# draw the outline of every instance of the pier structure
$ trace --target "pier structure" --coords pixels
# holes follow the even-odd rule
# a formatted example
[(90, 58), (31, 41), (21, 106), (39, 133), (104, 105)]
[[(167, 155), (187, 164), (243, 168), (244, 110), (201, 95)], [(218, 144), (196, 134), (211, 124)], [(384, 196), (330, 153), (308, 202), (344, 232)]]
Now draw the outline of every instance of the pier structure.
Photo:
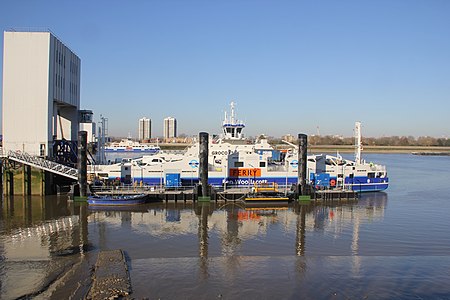
[(1, 187), (4, 195), (13, 195), (19, 191), (15, 191), (14, 175), (16, 174), (22, 182), (22, 195), (32, 195), (32, 177), (33, 175), (38, 178), (33, 179), (39, 181), (36, 185), (39, 189), (38, 193), (34, 192), (34, 194), (45, 195), (55, 194), (57, 190), (55, 186), (55, 178), (59, 177), (62, 182), (68, 185), (72, 182), (77, 181), (78, 177), (78, 170), (74, 168), (37, 156), (34, 156), (24, 152), (18, 151), (9, 151), (6, 153), (2, 152), (0, 157), (1, 163), (0, 181), (2, 182)]
[[(4, 32), (4, 42), (2, 94), (3, 136), (1, 162), (2, 160), (2, 188), (7, 181), (8, 187), (3, 189), (4, 194), (14, 194), (14, 174), (22, 180), (22, 193), (28, 196), (31, 192), (32, 178), (41, 177), (41, 195), (56, 193), (55, 183), (60, 181), (65, 184), (67, 178), (71, 180), (78, 180), (75, 167), (77, 162), (76, 153), (76, 143), (78, 131), (81, 125), (93, 125), (86, 117), (92, 116), (92, 111), (80, 111), (80, 91), (81, 59), (49, 30), (23, 31), (11, 29)], [(38, 174), (32, 167), (41, 170)]]

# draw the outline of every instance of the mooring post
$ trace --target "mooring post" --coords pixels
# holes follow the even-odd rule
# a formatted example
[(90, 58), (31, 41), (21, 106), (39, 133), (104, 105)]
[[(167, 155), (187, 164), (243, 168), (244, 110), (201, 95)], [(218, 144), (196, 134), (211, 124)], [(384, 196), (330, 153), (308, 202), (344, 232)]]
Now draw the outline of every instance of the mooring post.
[(78, 170), (78, 181), (80, 188), (80, 198), (86, 198), (87, 196), (87, 132), (85, 131), (79, 131), (78, 136), (78, 166), (77, 164)]
[(307, 192), (307, 186), (306, 182), (307, 178), (307, 134), (298, 134), (298, 182), (299, 200), (310, 200), (310, 196)]
[(200, 143), (199, 148), (199, 172), (201, 187), (201, 194), (198, 198), (199, 201), (210, 201), (210, 197), (208, 183), (208, 165), (209, 143), (209, 134), (206, 132), (199, 132), (199, 139)]

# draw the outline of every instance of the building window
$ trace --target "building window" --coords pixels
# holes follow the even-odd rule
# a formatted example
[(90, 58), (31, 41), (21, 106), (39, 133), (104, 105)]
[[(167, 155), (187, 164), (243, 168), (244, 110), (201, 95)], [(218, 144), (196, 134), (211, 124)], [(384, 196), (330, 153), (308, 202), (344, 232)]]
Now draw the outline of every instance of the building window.
[(45, 156), (45, 145), (46, 144), (42, 143), (40, 145), (40, 156)]

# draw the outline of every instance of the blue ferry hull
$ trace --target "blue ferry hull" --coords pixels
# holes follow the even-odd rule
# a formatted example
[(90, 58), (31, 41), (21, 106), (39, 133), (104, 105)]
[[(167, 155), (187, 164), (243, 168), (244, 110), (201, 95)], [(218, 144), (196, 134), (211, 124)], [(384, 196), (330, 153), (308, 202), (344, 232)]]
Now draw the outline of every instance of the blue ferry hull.
[[(298, 177), (274, 177), (238, 178), (209, 177), (207, 182), (213, 186), (222, 186), (226, 185), (231, 186), (242, 186), (240, 187), (252, 186), (256, 184), (275, 183), (281, 186), (287, 185), (293, 185), (298, 184)], [(387, 189), (389, 184), (388, 178), (369, 178), (364, 176), (360, 176), (356, 178), (345, 177), (345, 186), (357, 192), (372, 192), (383, 191)], [(153, 185), (165, 185), (165, 181), (164, 178), (158, 177), (145, 177), (141, 178), (135, 178), (136, 181), (143, 181), (144, 184)], [(199, 178), (181, 177), (179, 182), (179, 186), (193, 186), (199, 182)], [(337, 180), (331, 176), (330, 181), (333, 179)], [(332, 186), (327, 186), (327, 188), (332, 188)]]

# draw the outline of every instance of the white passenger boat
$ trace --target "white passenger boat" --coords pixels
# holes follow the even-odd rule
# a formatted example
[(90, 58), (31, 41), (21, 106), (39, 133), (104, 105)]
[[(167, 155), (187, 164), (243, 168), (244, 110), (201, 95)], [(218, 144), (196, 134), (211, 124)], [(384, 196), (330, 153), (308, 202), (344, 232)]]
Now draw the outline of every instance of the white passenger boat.
[[(243, 135), (244, 123), (236, 118), (235, 107), (232, 101), (230, 114), (225, 113), (225, 117), (222, 125), (222, 136), (217, 139), (210, 139), (209, 146), (208, 171), (208, 183), (214, 186), (249, 186), (273, 183), (287, 188), (298, 183), (298, 150), (296, 145), (290, 144), (291, 148), (283, 152), (273, 148), (264, 137), (251, 144)], [(98, 177), (110, 180), (119, 179), (126, 182), (135, 181), (150, 185), (162, 185), (169, 187), (192, 186), (199, 182), (199, 142), (189, 146), (183, 154), (169, 154), (162, 151), (154, 155), (145, 155), (141, 158), (128, 160), (126, 162), (93, 167), (91, 171)], [(344, 159), (338, 155), (334, 156), (322, 154), (318, 155), (308, 155), (307, 170), (309, 183), (317, 188), (344, 188), (359, 191), (378, 191), (385, 190), (388, 186), (388, 178), (385, 166), (372, 163), (368, 163), (361, 159), (361, 146), (360, 123), (357, 121), (355, 130), (356, 152), (356, 157), (355, 161)]]
[(134, 152), (148, 154), (155, 154), (159, 152), (160, 151), (160, 147), (155, 145), (144, 144), (134, 141), (129, 138), (125, 139), (123, 139), (119, 142), (113, 142), (106, 146), (105, 147), (105, 152), (112, 153)]

